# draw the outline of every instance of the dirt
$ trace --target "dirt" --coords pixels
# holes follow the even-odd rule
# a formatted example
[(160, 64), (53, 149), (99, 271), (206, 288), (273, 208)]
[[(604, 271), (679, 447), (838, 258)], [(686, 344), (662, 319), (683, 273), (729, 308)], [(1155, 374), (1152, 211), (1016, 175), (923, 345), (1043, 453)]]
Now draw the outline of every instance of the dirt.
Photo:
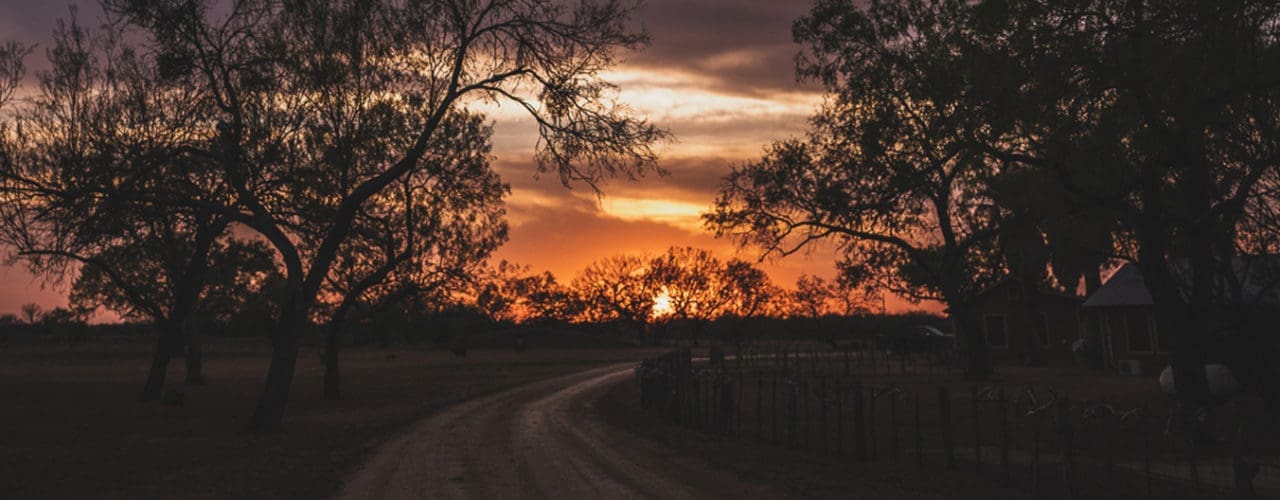
[(340, 499), (461, 498), (755, 498), (787, 498), (787, 492), (767, 482), (752, 480), (707, 464), (696, 457), (675, 453), (655, 442), (643, 439), (604, 424), (595, 405), (612, 386), (627, 385), (633, 376), (634, 363), (593, 370), (528, 385), (454, 406), (414, 425), (411, 429), (383, 445), (366, 467), (351, 477)]

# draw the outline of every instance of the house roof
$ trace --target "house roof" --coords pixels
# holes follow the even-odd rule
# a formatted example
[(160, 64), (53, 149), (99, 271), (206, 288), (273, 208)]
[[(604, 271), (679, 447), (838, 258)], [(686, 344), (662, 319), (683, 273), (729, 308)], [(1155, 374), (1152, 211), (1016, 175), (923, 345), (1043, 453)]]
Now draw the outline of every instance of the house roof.
[(1126, 263), (1115, 272), (1107, 281), (1085, 300), (1083, 307), (1143, 306), (1154, 304), (1153, 300), (1143, 280), (1142, 274), (1137, 266), (1131, 263)]
[[(1219, 276), (1215, 285), (1215, 295), (1222, 297), (1233, 297), (1245, 304), (1280, 304), (1280, 258), (1273, 255), (1250, 257), (1239, 257), (1232, 261), (1232, 271), (1238, 282), (1232, 285)], [(1141, 271), (1135, 263), (1125, 263), (1106, 282), (1085, 300), (1083, 307), (1147, 306), (1154, 303), (1151, 295), (1144, 282)], [(1184, 297), (1189, 294), (1190, 270), (1186, 259), (1172, 262), (1171, 269), (1174, 279), (1178, 281)], [(1229, 293), (1228, 289), (1237, 289), (1236, 294)]]

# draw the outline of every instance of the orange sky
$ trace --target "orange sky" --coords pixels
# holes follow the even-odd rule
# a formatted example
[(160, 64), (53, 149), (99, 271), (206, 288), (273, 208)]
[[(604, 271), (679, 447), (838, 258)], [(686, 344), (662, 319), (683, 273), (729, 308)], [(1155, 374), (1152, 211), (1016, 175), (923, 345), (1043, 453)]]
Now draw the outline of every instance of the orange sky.
[[(663, 165), (671, 175), (632, 182), (616, 180), (603, 185), (604, 198), (597, 198), (585, 185), (566, 190), (554, 175), (537, 178), (530, 158), (535, 137), (533, 122), (511, 106), (482, 106), (494, 120), (496, 167), (513, 189), (507, 208), (511, 227), (510, 240), (495, 257), (551, 271), (565, 283), (590, 261), (620, 253), (658, 253), (673, 245), (690, 245), (714, 250), (723, 257), (758, 258), (756, 249), (739, 249), (730, 241), (718, 240), (700, 226), (697, 214), (711, 207), (719, 180), (733, 165), (756, 158), (770, 140), (802, 135), (808, 116), (822, 100), (816, 88), (796, 85), (793, 58), (797, 49), (791, 40), (790, 23), (808, 9), (809, 2), (765, 0), (649, 0), (636, 21), (653, 36), (648, 50), (628, 56), (623, 64), (605, 77), (622, 87), (621, 100), (674, 134), (677, 140), (663, 148)], [(42, 44), (55, 18), (65, 13), (65, 7), (34, 0), (20, 0), (16, 5), (0, 6), (0, 33), (15, 33)], [(0, 268), (0, 313), (16, 312), (22, 303), (35, 302), (50, 307), (66, 303), (59, 287), (44, 288), (21, 268)], [(832, 248), (820, 248), (810, 253), (761, 264), (777, 282), (790, 286), (802, 272), (832, 277), (835, 258)], [(890, 299), (889, 310), (914, 308), (907, 303)], [(82, 7), (81, 19), (97, 11)]]

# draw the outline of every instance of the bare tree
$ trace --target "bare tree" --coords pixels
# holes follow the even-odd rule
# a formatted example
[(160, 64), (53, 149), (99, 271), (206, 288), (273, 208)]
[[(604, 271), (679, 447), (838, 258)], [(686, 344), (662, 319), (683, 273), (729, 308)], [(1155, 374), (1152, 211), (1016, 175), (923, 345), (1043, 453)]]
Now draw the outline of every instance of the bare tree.
[(37, 304), (33, 303), (26, 303), (21, 306), (20, 310), (22, 317), (26, 324), (33, 325), (39, 322), (43, 315), (43, 308)]
[[(650, 259), (641, 256), (619, 255), (592, 262), (572, 283), (571, 288), (582, 302), (584, 321), (597, 323), (615, 321), (631, 327), (636, 330), (637, 337), (643, 339), (654, 312), (655, 300), (661, 292), (661, 286), (650, 271)], [(655, 343), (661, 339), (652, 338)]]
[(689, 247), (671, 247), (665, 253), (654, 258), (650, 265), (652, 279), (667, 298), (670, 311), (670, 318), (688, 324), (693, 345), (699, 345), (701, 332), (709, 322), (721, 316), (731, 296), (724, 292), (727, 286), (724, 264), (708, 250)]

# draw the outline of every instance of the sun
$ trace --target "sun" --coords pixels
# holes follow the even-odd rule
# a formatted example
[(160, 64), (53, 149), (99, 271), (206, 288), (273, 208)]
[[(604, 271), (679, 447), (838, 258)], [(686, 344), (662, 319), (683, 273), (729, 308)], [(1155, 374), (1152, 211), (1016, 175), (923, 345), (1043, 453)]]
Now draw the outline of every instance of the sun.
[(660, 317), (669, 315), (673, 313), (670, 298), (667, 292), (664, 291), (655, 297), (652, 309), (652, 313), (654, 317)]

